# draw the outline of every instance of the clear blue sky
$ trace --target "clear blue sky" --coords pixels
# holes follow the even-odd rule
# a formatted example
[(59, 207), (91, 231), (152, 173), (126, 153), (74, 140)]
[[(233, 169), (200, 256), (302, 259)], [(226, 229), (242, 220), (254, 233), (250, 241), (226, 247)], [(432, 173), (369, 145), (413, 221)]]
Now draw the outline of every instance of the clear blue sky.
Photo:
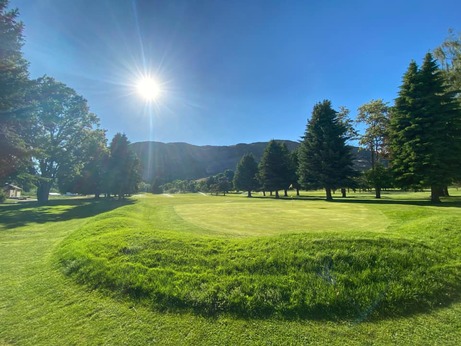
[[(334, 108), (346, 106), (354, 117), (358, 107), (372, 99), (382, 98), (392, 104), (401, 83), (402, 76), (412, 59), (420, 63), (426, 53), (440, 44), (448, 35), (448, 28), (461, 31), (461, 0), (389, 0), (385, 1), (361, 0), (336, 1), (330, 0), (277, 1), (227, 0), (10, 0), (10, 7), (17, 7), (25, 27), (24, 55), (30, 63), (31, 78), (49, 75), (73, 88), (88, 100), (91, 110), (99, 116), (102, 128), (107, 129), (109, 139), (117, 132), (125, 132), (131, 142), (150, 140), (166, 142), (186, 142), (198, 145), (227, 145), (277, 139), (300, 140), (314, 104), (325, 99), (331, 99)], [(143, 72), (151, 72), (163, 85), (164, 93), (155, 105), (148, 106), (132, 89), (136, 79)]]

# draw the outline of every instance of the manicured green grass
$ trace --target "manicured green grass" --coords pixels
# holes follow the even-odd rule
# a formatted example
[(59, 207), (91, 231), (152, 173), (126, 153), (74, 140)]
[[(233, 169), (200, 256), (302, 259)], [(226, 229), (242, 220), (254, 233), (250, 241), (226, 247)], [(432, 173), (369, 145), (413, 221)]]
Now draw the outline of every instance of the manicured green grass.
[[(398, 197), (388, 194), (381, 204), (363, 196), (328, 203), (310, 195), (304, 200), (247, 199), (240, 196), (218, 197), (191, 195), (168, 198), (161, 196), (137, 198), (129, 205), (101, 202), (93, 209), (93, 202), (82, 200), (49, 207), (0, 206), (0, 344), (50, 345), (67, 344), (308, 344), (459, 344), (461, 340), (461, 305), (458, 301), (460, 269), (460, 197), (455, 197), (441, 207), (430, 206), (422, 198), (427, 195), (402, 194)], [(354, 218), (354, 208), (361, 222), (346, 222), (349, 217)]]
[(296, 200), (279, 201), (275, 204), (273, 200), (258, 200), (206, 204), (200, 203), (182, 204), (175, 206), (175, 212), (182, 218), (191, 224), (210, 230), (217, 234), (228, 234), (232, 236), (265, 236), (304, 232), (315, 233), (336, 232), (346, 230), (379, 232), (385, 229), (389, 224), (389, 219), (378, 211), (369, 208), (363, 204), (355, 205), (352, 209), (349, 203), (330, 205), (320, 201), (311, 201), (307, 204)]
[[(66, 274), (93, 288), (101, 288), (134, 298), (161, 311), (173, 311), (184, 310), (207, 315), (230, 312), (231, 316), (264, 318), (274, 316), (279, 318), (344, 319), (351, 320), (402, 315), (423, 311), (451, 302), (457, 298), (461, 289), (459, 256), (444, 248), (450, 244), (428, 244), (423, 236), (416, 241), (413, 237), (401, 237), (401, 229), (417, 223), (431, 229), (448, 216), (436, 209), (426, 206), (424, 216), (420, 215), (421, 206), (408, 206), (401, 204), (390, 204), (384, 205), (360, 203), (312, 201), (299, 200), (277, 201), (267, 199), (217, 198), (176, 196), (176, 200), (163, 205), (154, 199), (141, 199), (136, 205), (105, 215), (74, 234), (64, 243), (57, 256)], [(450, 228), (459, 234), (460, 226), (454, 221)], [(447, 214), (461, 216), (453, 210)], [(457, 236), (449, 241), (461, 239)]]

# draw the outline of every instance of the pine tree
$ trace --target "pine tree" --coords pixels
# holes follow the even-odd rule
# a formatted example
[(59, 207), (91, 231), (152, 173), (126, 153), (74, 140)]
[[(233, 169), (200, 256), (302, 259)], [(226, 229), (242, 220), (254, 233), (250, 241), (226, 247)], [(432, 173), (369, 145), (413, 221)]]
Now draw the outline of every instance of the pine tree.
[(454, 100), (454, 94), (448, 91), (443, 77), (432, 55), (427, 53), (422, 66), (419, 70), (415, 62), (411, 63), (408, 70), (404, 76), (402, 85), (391, 116), (391, 136), (392, 168), (396, 176), (396, 181), (403, 187), (422, 187), (429, 186), (431, 190), (431, 202), (440, 202), (443, 188), (449, 184), (459, 173), (460, 168), (459, 157), (461, 153), (461, 115), (458, 103)]
[(255, 190), (259, 187), (259, 183), (257, 178), (258, 170), (258, 165), (254, 158), (252, 154), (245, 154), (237, 165), (233, 181), (234, 183), (234, 189), (239, 190), (247, 191), (249, 197), (251, 197), (251, 191)]
[(106, 190), (108, 194), (116, 194), (120, 200), (127, 194), (131, 194), (137, 191), (138, 185), (141, 179), (140, 176), (140, 161), (136, 155), (129, 146), (130, 142), (125, 134), (117, 133), (112, 140), (109, 147), (110, 155), (106, 176)]
[(271, 140), (266, 147), (260, 162), (259, 165), (259, 179), (262, 185), (262, 188), (267, 191), (275, 191), (275, 197), (279, 198), (278, 190), (286, 190), (290, 185), (290, 174), (291, 162), (288, 149), (284, 143), (279, 143), (275, 140)]
[(296, 189), (296, 195), (300, 197), (300, 192), (301, 186), (299, 182), (298, 170), (299, 166), (299, 161), (298, 157), (299, 153), (299, 147), (298, 147), (290, 153), (291, 165), (292, 165), (291, 178), (290, 180), (292, 188)]
[(332, 200), (332, 196), (331, 191), (337, 188), (349, 186), (353, 178), (356, 174), (352, 167), (353, 161), (351, 150), (346, 144), (347, 138), (347, 129), (344, 124), (338, 117), (337, 112), (331, 108), (331, 102), (327, 100), (315, 105), (313, 111), (312, 116), (307, 125), (304, 137), (300, 147), (298, 156), (299, 164), (298, 173), (301, 185), (305, 188), (310, 189), (325, 188), (327, 200)]

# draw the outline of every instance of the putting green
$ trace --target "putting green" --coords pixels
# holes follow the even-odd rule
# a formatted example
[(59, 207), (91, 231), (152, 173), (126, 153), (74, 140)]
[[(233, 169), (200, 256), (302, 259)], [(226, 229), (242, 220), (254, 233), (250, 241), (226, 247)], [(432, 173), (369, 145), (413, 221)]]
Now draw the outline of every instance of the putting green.
[(390, 223), (389, 219), (377, 208), (372, 205), (341, 203), (330, 203), (323, 201), (302, 201), (298, 200), (288, 201), (281, 201), (277, 204), (272, 201), (257, 201), (253, 200), (249, 202), (196, 204), (183, 204), (174, 206), (176, 213), (184, 220), (192, 224), (213, 232), (238, 236), (274, 235), (286, 233), (317, 232), (366, 231), (380, 232), (385, 230)]
[(312, 199), (295, 199), (247, 198), (235, 195), (212, 198), (206, 196), (176, 195), (172, 197), (156, 196), (142, 199), (97, 217), (62, 242), (55, 256), (64, 273), (93, 288), (99, 288), (132, 298), (155, 309), (176, 312), (182, 311), (210, 315), (223, 313), (245, 318), (277, 316), (283, 318), (358, 319), (393, 316), (426, 311), (458, 300), (460, 267), (456, 249), (449, 246), (459, 243), (450, 231), (458, 232), (459, 219), (444, 208), (349, 199), (330, 202)]

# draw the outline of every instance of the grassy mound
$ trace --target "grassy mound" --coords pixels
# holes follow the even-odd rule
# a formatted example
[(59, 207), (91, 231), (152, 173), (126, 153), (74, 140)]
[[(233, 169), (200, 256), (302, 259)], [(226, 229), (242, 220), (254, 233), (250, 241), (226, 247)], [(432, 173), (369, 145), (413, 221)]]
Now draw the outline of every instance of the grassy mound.
[[(188, 197), (169, 198), (167, 202), (160, 197), (139, 199), (136, 203), (105, 214), (76, 232), (64, 242), (57, 253), (57, 257), (64, 272), (81, 283), (131, 297), (160, 310), (185, 310), (203, 314), (229, 313), (241, 317), (265, 317), (333, 319), (356, 319), (401, 315), (428, 309), (453, 301), (461, 290), (459, 257), (461, 236), (458, 211), (408, 205), (354, 204), (345, 209), (344, 204), (327, 203), (322, 201), (295, 201), (296, 207), (274, 215), (269, 207), (280, 208), (280, 201), (265, 200), (246, 202), (244, 209), (256, 219), (248, 220), (246, 234), (242, 234), (241, 219), (234, 233), (224, 230), (217, 233), (215, 220), (230, 218), (220, 213), (242, 207), (241, 200), (226, 199), (229, 208), (224, 208), (222, 198)], [(253, 220), (270, 217), (274, 224), (286, 222), (288, 212), (291, 216), (298, 207), (300, 211), (310, 210), (300, 222), (305, 223), (315, 217), (315, 209), (323, 216), (327, 207), (332, 214), (351, 213), (351, 209), (368, 210), (370, 216), (385, 217), (386, 221), (380, 222), (381, 228), (364, 231), (362, 224), (358, 232), (354, 226), (344, 226), (343, 231), (331, 231), (329, 219), (323, 218), (323, 233), (316, 218), (316, 232), (308, 231), (293, 233), (286, 229), (270, 236), (262, 236), (261, 225)], [(196, 223), (191, 213), (185, 215), (188, 204), (197, 206), (197, 200), (203, 207), (194, 209), (197, 216)], [(206, 227), (206, 214), (210, 215), (210, 227)], [(376, 218), (369, 224), (376, 225)]]

